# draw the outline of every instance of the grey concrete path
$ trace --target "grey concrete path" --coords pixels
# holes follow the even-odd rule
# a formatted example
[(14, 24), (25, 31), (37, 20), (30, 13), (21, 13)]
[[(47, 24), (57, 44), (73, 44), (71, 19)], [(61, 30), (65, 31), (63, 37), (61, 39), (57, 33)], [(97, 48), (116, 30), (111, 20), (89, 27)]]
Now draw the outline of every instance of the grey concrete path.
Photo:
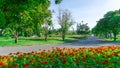
[(94, 47), (103, 46), (116, 45), (120, 45), (120, 43), (107, 41), (103, 41), (102, 39), (98, 39), (98, 38), (92, 36), (88, 36), (87, 38), (82, 40), (78, 40), (74, 42), (59, 44), (53, 44), (39, 45), (24, 46), (14, 46), (0, 47), (0, 55), (8, 55), (9, 53), (24, 52), (38, 51), (40, 49), (45, 50), (43, 49), (48, 50), (53, 48), (51, 47), (58, 47), (63, 48), (64, 47), (73, 48), (88, 47)]

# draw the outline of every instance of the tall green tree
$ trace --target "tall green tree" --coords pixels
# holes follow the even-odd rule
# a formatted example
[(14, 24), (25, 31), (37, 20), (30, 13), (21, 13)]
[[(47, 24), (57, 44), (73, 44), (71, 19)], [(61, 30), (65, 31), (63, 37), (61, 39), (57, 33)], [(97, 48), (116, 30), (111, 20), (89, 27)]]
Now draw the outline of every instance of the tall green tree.
[[(47, 21), (45, 20), (51, 18), (51, 11), (48, 9), (50, 5), (50, 3), (46, 5), (40, 5), (34, 9), (32, 10), (30, 10), (30, 15), (32, 18), (33, 23), (34, 21), (34, 29), (33, 30), (35, 35), (40, 36), (40, 34), (42, 31), (41, 32), (42, 27), (41, 26)], [(46, 7), (45, 8), (45, 6), (46, 6)]]
[[(31, 14), (30, 14), (30, 10), (32, 10), (35, 9), (39, 7), (39, 11), (40, 9), (45, 9), (45, 11), (43, 11), (43, 13), (41, 13), (39, 15), (43, 15), (44, 18), (44, 15), (47, 16), (46, 14), (44, 14), (44, 12), (46, 12), (46, 10), (48, 10), (49, 6), (50, 6), (50, 1), (49, 0), (0, 0), (0, 14), (1, 14), (1, 19), (0, 19), (1, 21), (0, 22), (2, 25), (0, 25), (1, 28), (9, 28), (10, 31), (11, 31), (11, 32), (14, 35), (14, 38), (15, 38), (15, 43), (17, 43), (18, 42), (18, 35), (20, 31), (20, 32), (24, 25), (25, 28), (24, 29), (28, 27), (28, 28), (31, 28), (29, 26), (31, 26), (31, 24), (33, 25), (32, 23), (36, 23), (36, 22), (33, 22), (34, 20), (36, 20), (37, 17), (39, 16), (36, 17), (35, 19), (34, 18), (33, 16), (30, 16)], [(56, 4), (59, 4), (62, 0), (55, 0), (55, 2)], [(42, 18), (39, 20), (39, 22), (42, 22), (42, 19), (44, 19)], [(37, 14), (37, 12), (35, 14)], [(27, 25), (27, 27), (25, 27)], [(25, 16), (27, 16), (25, 17)], [(4, 19), (6, 19), (4, 20)], [(2, 19), (2, 20), (1, 19)], [(38, 22), (37, 22), (38, 23)]]
[(101, 34), (106, 34), (104, 35), (111, 34), (112, 33), (114, 37), (114, 41), (116, 41), (117, 37), (116, 39), (117, 34), (120, 32), (120, 16), (118, 15), (118, 11), (110, 11), (106, 13), (103, 18), (99, 20), (93, 31), (94, 32)]
[[(109, 20), (110, 24), (111, 24), (110, 28), (114, 36), (114, 41), (116, 41), (117, 37), (116, 37), (118, 33), (119, 35), (120, 29), (120, 16), (117, 16), (118, 12), (119, 11), (115, 11), (113, 12), (112, 12), (110, 16), (111, 16)], [(108, 13), (109, 13), (109, 12), (108, 11)]]

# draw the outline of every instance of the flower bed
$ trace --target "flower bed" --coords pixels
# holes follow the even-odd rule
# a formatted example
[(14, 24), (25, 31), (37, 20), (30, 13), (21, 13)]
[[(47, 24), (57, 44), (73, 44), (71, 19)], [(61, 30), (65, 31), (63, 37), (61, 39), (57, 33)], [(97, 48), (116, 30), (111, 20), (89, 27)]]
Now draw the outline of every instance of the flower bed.
[(46, 50), (30, 52), (28, 53), (16, 52), (18, 53), (11, 53), (10, 55), (6, 56), (0, 56), (0, 68), (119, 68), (120, 66), (120, 46), (100, 46), (102, 47), (92, 48), (77, 48), (79, 49), (71, 48), (54, 48), (51, 50), (46, 51)]

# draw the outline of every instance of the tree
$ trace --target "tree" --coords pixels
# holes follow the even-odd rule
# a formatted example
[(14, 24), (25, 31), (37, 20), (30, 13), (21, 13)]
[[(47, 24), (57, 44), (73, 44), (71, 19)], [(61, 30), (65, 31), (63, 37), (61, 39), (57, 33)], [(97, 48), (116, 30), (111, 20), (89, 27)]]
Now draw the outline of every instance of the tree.
[(0, 17), (1, 15), (0, 20), (0, 37), (2, 35), (4, 27), (3, 25), (5, 25), (6, 21), (4, 14), (2, 10), (0, 10)]
[[(119, 35), (120, 29), (120, 16), (117, 16), (118, 11), (113, 11), (115, 12), (112, 12), (110, 16), (111, 16), (109, 20), (110, 24), (111, 24), (110, 28), (114, 36), (114, 41), (116, 41), (117, 37), (116, 37), (118, 33)], [(108, 13), (109, 13), (109, 12), (108, 11)]]
[(40, 5), (34, 9), (33, 8), (30, 12), (30, 16), (31, 16), (33, 20), (32, 20), (34, 23), (34, 29), (33, 30), (35, 35), (40, 36), (40, 34), (42, 31), (41, 32), (42, 27), (41, 27), (45, 22), (46, 24), (46, 20), (51, 18), (51, 11), (47, 8), (51, 5), (50, 4), (45, 7), (44, 5)]
[(116, 41), (117, 38), (116, 37), (119, 32), (120, 32), (120, 16), (116, 15), (118, 14), (118, 11), (110, 11), (106, 13), (102, 19), (100, 19), (95, 27), (93, 32), (96, 32), (100, 34), (104, 34), (107, 38), (107, 35), (112, 33), (114, 37), (114, 41)]
[[(38, 7), (42, 9), (45, 9), (45, 11), (44, 10), (43, 13), (43, 14), (39, 13), (42, 15), (45, 16), (43, 15), (47, 16), (46, 15), (45, 13), (44, 15), (44, 12), (46, 12), (47, 9), (48, 11), (48, 9), (50, 5), (50, 1), (48, 0), (0, 0), (0, 10), (1, 18), (4, 20), (0, 21), (0, 23), (3, 25), (0, 25), (1, 30), (2, 29), (9, 28), (9, 29), (14, 36), (15, 40), (15, 43), (19, 42), (18, 41), (18, 34), (22, 31), (19, 29), (26, 29), (25, 25), (26, 26), (27, 26), (30, 31), (31, 29), (30, 30), (31, 25), (33, 27), (34, 24), (31, 24), (36, 22), (33, 22), (33, 20), (35, 20), (32, 15), (32, 18), (30, 15), (32, 14), (29, 14), (30, 10), (32, 10), (38, 8)], [(58, 4), (63, 0), (55, 0), (55, 3)], [(42, 22), (42, 18), (43, 19), (42, 17), (39, 21), (40, 22)], [(37, 13), (36, 11), (35, 15)], [(24, 17), (25, 16), (27, 17)]]
[(46, 19), (46, 20), (43, 26), (44, 30), (45, 41), (47, 41), (48, 33), (49, 35), (48, 30), (49, 28), (48, 27), (52, 25), (52, 23), (51, 18), (50, 18)]
[(66, 9), (61, 10), (63, 9), (59, 9), (58, 13), (59, 11), (59, 13), (58, 17), (57, 17), (59, 25), (61, 26), (62, 40), (64, 41), (65, 40), (65, 36), (70, 26), (72, 26), (74, 22), (71, 17), (71, 13)]
[(77, 34), (88, 34), (89, 32), (89, 27), (87, 23), (84, 24), (82, 20), (82, 23), (77, 24), (77, 31), (76, 29)]

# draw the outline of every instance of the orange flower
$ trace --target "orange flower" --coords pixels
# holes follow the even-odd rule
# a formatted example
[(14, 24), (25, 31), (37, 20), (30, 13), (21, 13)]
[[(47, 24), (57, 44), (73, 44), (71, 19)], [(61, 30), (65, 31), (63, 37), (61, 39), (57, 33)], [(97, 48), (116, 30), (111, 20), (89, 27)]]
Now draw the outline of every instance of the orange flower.
[(56, 47), (57, 51), (61, 51), (63, 49)]
[(95, 50), (95, 48), (90, 48), (89, 51), (94, 52)]
[(108, 48), (112, 49), (110, 50), (115, 50), (117, 48), (114, 46), (108, 46)]
[(8, 65), (7, 60), (5, 57), (4, 59), (0, 60), (0, 66), (7, 66)]
[(24, 57), (22, 55), (18, 55), (18, 58), (21, 59)]
[(13, 58), (11, 56), (7, 56), (7, 59), (11, 62), (13, 62)]

